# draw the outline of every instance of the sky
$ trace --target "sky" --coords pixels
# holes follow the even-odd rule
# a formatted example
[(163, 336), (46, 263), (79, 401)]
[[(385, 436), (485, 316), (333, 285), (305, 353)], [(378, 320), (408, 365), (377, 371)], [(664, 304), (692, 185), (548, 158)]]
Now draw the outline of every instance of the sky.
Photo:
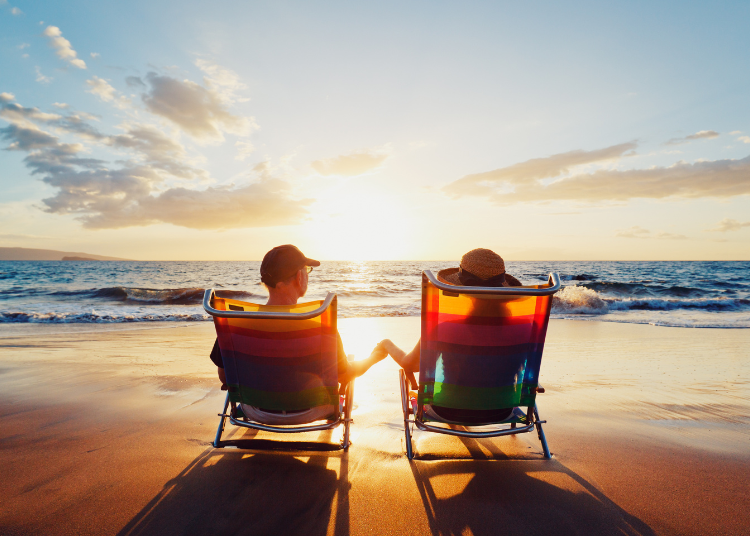
[(0, 0), (0, 246), (78, 251), (144, 260), (258, 260), (273, 246), (293, 242), (309, 257), (325, 260), (451, 260), (476, 247), (491, 248), (508, 260), (748, 260), (750, 249), (750, 2), (663, 2), (338, 2), (50, 1)]

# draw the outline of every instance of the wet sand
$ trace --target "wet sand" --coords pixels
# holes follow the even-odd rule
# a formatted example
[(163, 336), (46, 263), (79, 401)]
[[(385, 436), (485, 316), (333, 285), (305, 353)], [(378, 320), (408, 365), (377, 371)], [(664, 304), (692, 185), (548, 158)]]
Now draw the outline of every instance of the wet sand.
[[(217, 449), (210, 447), (224, 398), (207, 355), (214, 337), (212, 324), (0, 326), (0, 534), (477, 534), (747, 534), (750, 530), (750, 330), (672, 328), (579, 321), (551, 321), (540, 379), (548, 391), (537, 399), (554, 459), (544, 460), (535, 434), (476, 441), (416, 432), (417, 461), (405, 459), (396, 366), (389, 360), (380, 363), (356, 383), (352, 446), (348, 452)], [(340, 319), (340, 329), (347, 351), (363, 358), (377, 341), (386, 336), (407, 349), (419, 338), (419, 318)], [(268, 441), (339, 441), (341, 430), (294, 437), (240, 430), (228, 425), (225, 437), (243, 446), (269, 445)]]

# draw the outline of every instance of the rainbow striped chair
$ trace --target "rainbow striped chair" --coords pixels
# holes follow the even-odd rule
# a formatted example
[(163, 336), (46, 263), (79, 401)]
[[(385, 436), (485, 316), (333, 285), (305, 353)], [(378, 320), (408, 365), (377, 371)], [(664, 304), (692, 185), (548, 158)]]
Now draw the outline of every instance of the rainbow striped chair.
[[(329, 293), (325, 300), (289, 306), (267, 306), (217, 297), (213, 289), (207, 289), (204, 296), (203, 308), (213, 316), (225, 372), (228, 391), (213, 446), (217, 448), (224, 446), (221, 439), (226, 419), (236, 426), (280, 433), (294, 433), (333, 429), (344, 423), (343, 440), (338, 447), (348, 450), (354, 380), (350, 381), (346, 387), (344, 409), (340, 409), (337, 361), (337, 301), (335, 293)], [(315, 415), (313, 420), (302, 425), (271, 425), (268, 421), (278, 424), (271, 417), (290, 414)], [(269, 416), (266, 422), (259, 420), (258, 414)]]
[(448, 285), (440, 281), (429, 271), (424, 271), (422, 278), (422, 316), (419, 383), (416, 410), (411, 409), (408, 377), (401, 369), (400, 378), (407, 456), (413, 458), (411, 428), (413, 424), (420, 430), (473, 438), (484, 438), (530, 432), (536, 429), (546, 459), (551, 457), (536, 404), (536, 394), (545, 391), (537, 384), (553, 295), (561, 288), (558, 274), (550, 273), (548, 284), (529, 287), (481, 287)]

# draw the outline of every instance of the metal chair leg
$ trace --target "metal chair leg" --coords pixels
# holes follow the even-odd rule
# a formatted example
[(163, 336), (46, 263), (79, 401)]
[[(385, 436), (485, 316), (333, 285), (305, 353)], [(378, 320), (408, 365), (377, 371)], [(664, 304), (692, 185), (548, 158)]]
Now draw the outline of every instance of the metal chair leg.
[(407, 456), (410, 461), (413, 457), (410, 424), (411, 422), (409, 418), (411, 414), (411, 404), (409, 399), (408, 384), (406, 376), (402, 368), (399, 371), (399, 379), (402, 402), (402, 408), (404, 420), (404, 426)]
[(534, 408), (535, 424), (540, 442), (541, 442), (545, 458), (550, 460), (552, 456), (550, 452), (542, 426), (537, 407), (535, 404)]
[(344, 450), (348, 450), (351, 443), (349, 439), (350, 433), (351, 413), (353, 405), (354, 379), (352, 379), (347, 386), (345, 393), (346, 393), (345, 398), (344, 427), (344, 435), (342, 445)]
[(225, 420), (226, 420), (227, 409), (229, 405), (229, 392), (227, 392), (225, 402), (222, 413), (220, 417), (220, 422), (217, 431), (215, 439), (213, 443), (214, 448), (220, 448), (220, 441), (222, 433), (224, 429)]

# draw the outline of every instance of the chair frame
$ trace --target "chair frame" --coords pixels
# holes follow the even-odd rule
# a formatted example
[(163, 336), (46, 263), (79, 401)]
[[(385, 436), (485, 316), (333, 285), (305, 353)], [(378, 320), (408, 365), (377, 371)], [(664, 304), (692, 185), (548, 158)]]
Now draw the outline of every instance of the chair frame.
[[(339, 411), (336, 421), (319, 424), (313, 424), (278, 426), (269, 425), (246, 419), (241, 420), (236, 417), (236, 403), (230, 400), (230, 395), (228, 391), (222, 413), (218, 414), (220, 420), (215, 438), (212, 444), (215, 448), (222, 448), (226, 445), (220, 440), (227, 420), (235, 426), (277, 433), (299, 433), (334, 429), (343, 423), (344, 427), (343, 439), (339, 445), (339, 449), (347, 450), (351, 443), (349, 439), (350, 435), (351, 413), (353, 405), (354, 378), (347, 385), (345, 391), (345, 405), (343, 411)], [(267, 312), (255, 311), (226, 311), (213, 308), (211, 304), (216, 290), (212, 288), (205, 291), (203, 303), (204, 310), (213, 317), (291, 320), (305, 320), (321, 315), (331, 304), (336, 297), (336, 293), (328, 293), (321, 306), (315, 310), (304, 313)], [(231, 404), (231, 412), (227, 412)]]
[[(500, 427), (495, 429), (478, 431), (460, 430), (426, 423), (422, 419), (424, 408), (423, 403), (418, 402), (416, 414), (412, 415), (412, 409), (409, 398), (409, 382), (403, 369), (399, 369), (399, 381), (401, 393), (407, 456), (410, 461), (414, 458), (411, 425), (415, 425), (419, 430), (449, 435), (472, 438), (486, 438), (532, 432), (535, 428), (542, 447), (545, 459), (552, 458), (542, 426), (546, 421), (540, 419), (536, 399), (533, 406), (528, 406), (526, 414), (527, 422), (525, 426), (518, 427), (516, 423), (510, 423), (508, 427), (501, 423), (497, 423)], [(551, 272), (548, 277), (549, 287), (537, 289), (533, 288), (505, 287), (467, 287), (450, 285), (440, 282), (430, 270), (425, 270), (422, 275), (433, 285), (447, 294), (495, 295), (510, 296), (550, 296), (560, 290), (561, 286), (559, 275)], [(450, 426), (462, 426), (467, 429), (485, 425), (463, 425), (455, 423), (444, 423)], [(545, 389), (538, 385), (536, 393), (543, 393)]]

